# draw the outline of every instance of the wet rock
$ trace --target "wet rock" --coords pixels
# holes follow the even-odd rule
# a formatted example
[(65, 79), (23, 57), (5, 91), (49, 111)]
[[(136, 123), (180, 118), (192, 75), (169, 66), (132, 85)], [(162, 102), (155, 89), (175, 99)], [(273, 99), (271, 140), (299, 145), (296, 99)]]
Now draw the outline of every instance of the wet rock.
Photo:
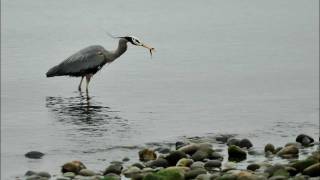
[(235, 169), (237, 165), (235, 162), (228, 162), (224, 163), (223, 167), (224, 167), (223, 171), (226, 172), (226, 171)]
[(298, 172), (299, 174), (298, 170), (290, 166), (285, 166), (285, 170), (291, 175), (289, 176), (295, 176)]
[(140, 169), (146, 168), (145, 167), (143, 164), (139, 163), (135, 163), (131, 165), (137, 167)]
[(26, 172), (25, 175), (25, 176), (29, 176), (37, 174), (35, 171), (32, 171), (30, 170)]
[(72, 179), (68, 177), (59, 176), (55, 177), (56, 179), (54, 180), (70, 180)]
[(47, 180), (50, 178), (44, 177), (39, 176), (35, 174), (30, 176), (29, 176), (25, 179), (28, 180)]
[(279, 156), (283, 158), (291, 158), (298, 157), (299, 149), (294, 145), (288, 145), (290, 146), (286, 146), (280, 150), (277, 154)]
[(246, 171), (242, 171), (236, 174), (237, 177), (237, 180), (265, 180), (268, 179), (262, 176), (259, 176)]
[(233, 145), (232, 145), (228, 147), (228, 160), (230, 161), (234, 161), (239, 162), (243, 160), (245, 160), (247, 155), (245, 151), (243, 151), (240, 147)]
[(193, 163), (193, 160), (191, 159), (184, 158), (180, 159), (177, 163), (176, 166), (186, 167), (190, 167)]
[(158, 158), (158, 159), (151, 161), (147, 162), (146, 165), (148, 167), (154, 168), (159, 167), (164, 167), (164, 168), (169, 166), (169, 164), (167, 160), (163, 158)]
[(126, 176), (124, 177), (130, 178), (142, 172), (141, 171), (139, 168), (138, 168), (134, 166), (130, 166), (132, 167), (128, 167), (127, 169), (123, 170), (123, 172), (122, 173)]
[(317, 163), (317, 160), (310, 158), (308, 158), (304, 160), (298, 160), (294, 162), (290, 163), (290, 166), (294, 168), (299, 172), (303, 172), (303, 170), (312, 165)]
[(271, 166), (267, 168), (266, 168), (264, 172), (268, 174), (269, 177), (274, 176), (282, 176), (289, 177), (289, 173), (286, 170), (284, 166), (279, 164), (274, 164), (276, 165)]
[(108, 166), (103, 173), (103, 175), (110, 174), (110, 173), (119, 174), (117, 175), (121, 174), (121, 172), (123, 168), (123, 166), (118, 164), (112, 164)]
[(223, 174), (223, 175), (215, 179), (216, 180), (237, 180), (237, 176), (234, 174)]
[(274, 154), (276, 154), (284, 148), (282, 147), (277, 147), (275, 150)]
[(67, 172), (62, 174), (64, 175), (62, 176), (67, 177), (72, 179), (77, 175), (73, 172)]
[(32, 159), (39, 159), (43, 157), (44, 155), (44, 153), (37, 151), (31, 151), (27, 153), (26, 152), (25, 157)]
[(178, 150), (190, 155), (194, 154), (199, 148), (199, 145), (197, 144), (189, 144), (184, 146), (183, 146), (178, 149)]
[(94, 176), (96, 173), (94, 171), (87, 169), (83, 169), (79, 171), (79, 175), (86, 176)]
[(273, 144), (267, 143), (269, 144), (265, 145), (264, 150), (264, 152), (268, 153), (266, 152), (271, 152), (273, 155), (275, 152), (275, 148)]
[(148, 149), (144, 149), (140, 151), (139, 152), (139, 157), (140, 161), (147, 161), (154, 160), (158, 157), (157, 156), (154, 150)]
[(125, 157), (121, 160), (124, 162), (126, 162), (130, 161), (130, 158), (129, 157)]
[(62, 166), (62, 173), (69, 172), (75, 172), (73, 173), (78, 174), (81, 169), (85, 169), (86, 168), (85, 166), (82, 162), (78, 161), (74, 161), (66, 163)]
[(230, 138), (232, 139), (228, 139), (227, 144), (229, 146), (234, 145), (239, 146), (240, 142), (240, 140), (235, 138)]
[(184, 146), (188, 145), (188, 143), (180, 141), (179, 141), (175, 143), (176, 149), (177, 150)]
[(288, 180), (288, 178), (284, 176), (272, 176), (272, 177), (268, 179), (270, 180)]
[(250, 140), (246, 139), (242, 139), (241, 141), (240, 139), (239, 146), (241, 148), (245, 148), (249, 149), (249, 148), (253, 147), (253, 145)]
[(247, 166), (247, 170), (255, 171), (260, 168), (260, 165), (259, 164), (253, 163), (254, 164), (250, 164)]
[(42, 171), (39, 172), (35, 174), (42, 177), (51, 178), (51, 176), (48, 172)]
[(223, 155), (219, 154), (221, 153), (216, 152), (212, 152), (211, 154), (210, 152), (208, 158), (211, 160), (218, 160), (222, 161), (223, 159)]
[(171, 168), (172, 169), (166, 169), (160, 170), (160, 171), (156, 173), (148, 174), (142, 179), (144, 180), (183, 180), (185, 179), (184, 176), (183, 172), (179, 169), (175, 169)]
[(210, 170), (211, 170), (215, 168), (220, 168), (222, 163), (220, 162), (222, 161), (216, 160), (211, 160), (207, 161), (204, 165), (205, 169)]
[(180, 159), (188, 157), (187, 156), (184, 152), (180, 151), (173, 151), (172, 152), (171, 151), (167, 157), (166, 155), (165, 159), (168, 161), (169, 165), (170, 166), (175, 166)]
[(227, 143), (227, 142), (230, 137), (231, 136), (225, 135), (222, 135), (218, 136), (214, 139), (217, 139), (215, 140), (220, 142), (223, 143)]
[(315, 163), (317, 164), (314, 164), (308, 167), (303, 170), (303, 174), (306, 175), (313, 177), (320, 176), (320, 163)]
[(305, 134), (301, 134), (296, 137), (296, 142), (298, 142), (302, 144), (303, 146), (307, 146), (311, 145), (314, 141), (315, 140), (311, 137)]
[(121, 177), (118, 175), (113, 173), (110, 173), (103, 176), (105, 177), (101, 180), (121, 180)]
[(203, 161), (203, 160), (208, 158), (209, 156), (209, 152), (207, 152), (203, 150), (199, 150), (195, 152), (191, 157), (194, 161)]
[(197, 161), (193, 163), (190, 167), (192, 169), (202, 168), (203, 170), (204, 166), (205, 163), (200, 161)]
[(160, 147), (154, 150), (162, 154), (168, 154), (171, 150), (169, 148), (165, 147)]
[(209, 180), (213, 179), (212, 175), (208, 174), (202, 174), (198, 175), (195, 179), (196, 180)]
[(185, 173), (185, 179), (193, 179), (197, 177), (198, 175), (202, 174), (206, 174), (207, 172), (206, 170), (201, 168), (196, 168), (198, 169), (192, 169), (189, 171)]

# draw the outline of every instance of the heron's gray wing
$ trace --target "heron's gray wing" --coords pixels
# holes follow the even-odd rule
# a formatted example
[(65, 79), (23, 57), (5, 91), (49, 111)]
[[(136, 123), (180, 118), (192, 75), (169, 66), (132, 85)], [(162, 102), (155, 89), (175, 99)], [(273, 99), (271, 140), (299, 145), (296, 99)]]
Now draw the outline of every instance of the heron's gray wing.
[(74, 54), (68, 58), (58, 65), (49, 70), (47, 74), (48, 77), (53, 76), (60, 76), (64, 75), (77, 76), (82, 76), (89, 73), (94, 73), (98, 71), (107, 61), (104, 55), (104, 53), (105, 49), (103, 47), (99, 46), (92, 46), (85, 48)]

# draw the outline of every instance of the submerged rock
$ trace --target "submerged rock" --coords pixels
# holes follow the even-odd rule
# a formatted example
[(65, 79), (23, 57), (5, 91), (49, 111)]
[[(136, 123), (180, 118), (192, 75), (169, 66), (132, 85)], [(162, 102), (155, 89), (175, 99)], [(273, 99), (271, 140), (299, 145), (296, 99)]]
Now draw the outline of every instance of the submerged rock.
[(230, 161), (234, 161), (239, 162), (246, 159), (247, 155), (246, 152), (239, 147), (234, 145), (230, 145), (232, 146), (229, 146), (228, 151), (228, 156), (229, 154), (228, 159)]
[(154, 150), (148, 149), (144, 149), (140, 151), (139, 152), (139, 157), (140, 161), (147, 161), (154, 160), (158, 157), (157, 156)]
[(44, 153), (37, 151), (29, 151), (31, 152), (27, 152), (25, 155), (25, 157), (32, 159), (39, 159), (43, 157), (44, 155)]
[(304, 160), (298, 160), (291, 163), (290, 166), (294, 168), (299, 172), (301, 172), (308, 167), (314, 164), (318, 163), (318, 161), (314, 159), (310, 158), (308, 158)]

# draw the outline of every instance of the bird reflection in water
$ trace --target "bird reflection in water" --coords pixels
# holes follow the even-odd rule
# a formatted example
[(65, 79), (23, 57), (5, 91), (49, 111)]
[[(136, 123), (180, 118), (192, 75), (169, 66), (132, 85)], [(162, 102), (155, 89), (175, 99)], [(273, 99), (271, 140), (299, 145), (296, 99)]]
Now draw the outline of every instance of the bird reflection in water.
[(46, 107), (51, 111), (52, 111), (58, 120), (60, 122), (67, 126), (73, 130), (75, 129), (83, 134), (93, 136), (102, 136), (109, 132), (110, 133), (114, 133), (114, 131), (121, 132), (125, 132), (128, 128), (128, 121), (118, 116), (119, 111), (113, 111), (109, 108), (111, 107), (101, 106), (101, 103), (94, 101), (92, 96), (89, 99), (87, 95), (83, 96), (81, 92), (78, 96), (70, 97), (46, 97)]

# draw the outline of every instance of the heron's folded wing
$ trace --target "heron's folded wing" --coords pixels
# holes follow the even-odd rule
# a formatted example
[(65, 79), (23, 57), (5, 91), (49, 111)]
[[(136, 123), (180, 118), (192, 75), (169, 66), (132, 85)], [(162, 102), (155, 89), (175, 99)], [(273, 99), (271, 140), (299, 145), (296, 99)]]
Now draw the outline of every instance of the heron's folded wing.
[(102, 52), (102, 49), (97, 47), (97, 48), (88, 47), (87, 49), (84, 49), (76, 53), (68, 58), (60, 64), (58, 66), (59, 72), (63, 74), (70, 75), (82, 73), (98, 68), (99, 70), (106, 62), (106, 60)]

